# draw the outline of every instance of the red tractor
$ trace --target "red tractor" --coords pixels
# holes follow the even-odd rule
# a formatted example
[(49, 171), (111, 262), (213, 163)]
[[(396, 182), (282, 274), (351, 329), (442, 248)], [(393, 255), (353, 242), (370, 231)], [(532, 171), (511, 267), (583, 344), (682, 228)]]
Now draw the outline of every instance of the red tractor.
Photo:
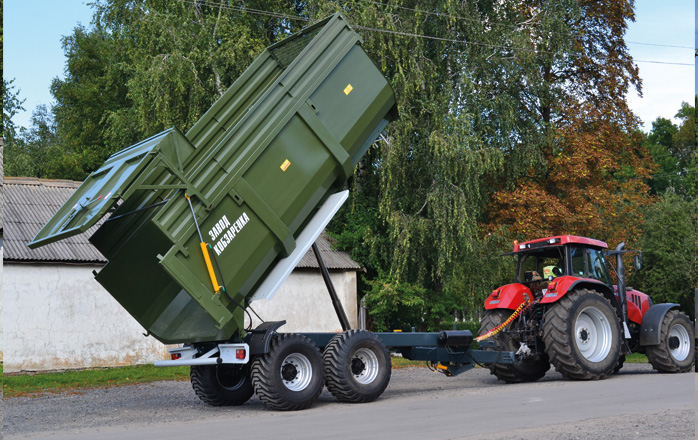
[[(478, 340), (488, 339), (492, 342), (481, 344), (486, 350), (516, 351), (521, 360), (518, 364), (494, 364), (489, 368), (496, 377), (507, 382), (531, 382), (543, 377), (552, 364), (566, 379), (593, 380), (605, 378), (619, 371), (625, 360), (625, 355), (635, 352), (645, 353), (654, 368), (663, 373), (688, 372), (694, 365), (694, 327), (688, 316), (677, 310), (678, 304), (653, 304), (648, 295), (626, 286), (623, 262), (624, 242), (613, 251), (602, 241), (574, 236), (557, 236), (520, 243), (514, 242), (513, 252), (508, 254), (516, 257), (516, 282), (495, 289), (487, 299)], [(615, 257), (616, 269), (607, 264), (606, 257)], [(617, 285), (613, 284), (609, 269), (616, 271)], [(639, 253), (635, 258), (635, 267), (640, 269), (641, 257)]]

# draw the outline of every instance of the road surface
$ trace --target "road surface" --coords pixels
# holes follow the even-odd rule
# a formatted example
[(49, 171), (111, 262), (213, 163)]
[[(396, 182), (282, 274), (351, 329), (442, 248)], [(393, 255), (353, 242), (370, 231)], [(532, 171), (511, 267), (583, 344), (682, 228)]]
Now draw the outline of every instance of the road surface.
[(499, 382), (484, 369), (476, 369), (452, 379), (422, 368), (394, 370), (390, 386), (378, 401), (367, 404), (340, 404), (325, 390), (316, 404), (308, 410), (297, 412), (279, 412), (267, 410), (256, 397), (241, 407), (212, 408), (200, 403), (187, 382), (168, 382), (66, 393), (35, 398), (5, 398), (4, 412), (4, 439), (147, 439), (151, 440), (180, 438), (209, 439), (347, 439), (394, 438), (402, 440), (431, 438), (446, 439), (619, 439), (627, 438), (658, 439), (695, 439), (696, 374), (664, 375), (654, 371), (647, 364), (627, 364), (619, 374), (607, 380), (591, 382), (564, 381), (559, 374), (551, 371), (540, 382), (529, 384), (506, 384)]

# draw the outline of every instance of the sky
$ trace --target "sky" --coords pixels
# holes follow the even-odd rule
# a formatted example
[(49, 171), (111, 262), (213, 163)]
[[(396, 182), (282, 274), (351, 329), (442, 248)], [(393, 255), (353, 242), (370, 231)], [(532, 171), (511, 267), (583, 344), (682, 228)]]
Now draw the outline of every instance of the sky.
[[(693, 0), (635, 0), (636, 12), (636, 21), (629, 24), (626, 40), (631, 54), (638, 64), (643, 84), (641, 98), (633, 89), (627, 97), (631, 109), (642, 119), (644, 131), (650, 131), (652, 122), (659, 116), (672, 119), (684, 101), (692, 103), (698, 83), (694, 65), (694, 47), (698, 47), (698, 36), (695, 32), (696, 5)], [(64, 78), (65, 59), (61, 43), (62, 36), (70, 35), (73, 29), (80, 24), (89, 27), (93, 11), (87, 4), (89, 0), (4, 0), (3, 20), (4, 60), (4, 78), (15, 80), (14, 84), (20, 91), (20, 99), (26, 99), (23, 105), (26, 110), (12, 118), (16, 125), (29, 127), (31, 112), (40, 104), (50, 105), (53, 101), (49, 86), (54, 77)], [(682, 63), (687, 65), (649, 63), (643, 61), (656, 61), (664, 63)], [(681, 48), (650, 45), (684, 46)]]

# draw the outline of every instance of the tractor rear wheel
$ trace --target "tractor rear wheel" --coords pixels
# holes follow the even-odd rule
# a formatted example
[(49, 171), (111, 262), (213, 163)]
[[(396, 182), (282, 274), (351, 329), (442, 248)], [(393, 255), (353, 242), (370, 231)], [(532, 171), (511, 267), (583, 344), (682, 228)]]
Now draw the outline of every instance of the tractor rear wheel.
[(621, 353), (620, 332), (620, 321), (612, 305), (601, 293), (586, 289), (579, 289), (568, 293), (556, 303), (551, 306), (545, 314), (543, 328), (543, 338), (548, 356), (558, 372), (568, 379), (585, 380), (598, 380), (613, 374), (618, 364)]
[(323, 354), (327, 389), (339, 400), (345, 402), (362, 403), (375, 401), (385, 390), (391, 377), (391, 361), (389, 352), (380, 339), (373, 333), (361, 330), (350, 330), (337, 335), (329, 342)]
[[(534, 382), (543, 377), (550, 368), (550, 364), (548, 357), (545, 353), (541, 353), (538, 357), (528, 357), (523, 360), (521, 364), (495, 364), (489, 367), (491, 373), (499, 379), (509, 383)], [(513, 311), (506, 309), (487, 310), (481, 322), (481, 327), (478, 334), (482, 335), (504, 322), (510, 317)], [(498, 342), (499, 350), (510, 351), (517, 351), (521, 344), (502, 331), (491, 337)], [(483, 348), (486, 350), (494, 350), (494, 348)]]
[(190, 379), (193, 389), (198, 397), (204, 402), (213, 406), (232, 406), (241, 405), (248, 401), (254, 392), (249, 373), (249, 368), (245, 365), (206, 365), (204, 366), (191, 366), (190, 371)]
[(669, 310), (665, 316), (662, 322), (659, 345), (646, 346), (646, 354), (651, 365), (657, 370), (662, 373), (678, 373), (690, 371), (694, 364), (695, 359), (693, 355), (694, 351), (694, 331), (693, 326), (688, 316), (681, 312), (676, 310)]
[(273, 336), (270, 344), (268, 353), (256, 357), (252, 364), (251, 375), (255, 391), (264, 404), (271, 409), (278, 410), (301, 410), (310, 407), (318, 398), (324, 386), (324, 370), (323, 359), (317, 346), (308, 338), (298, 334), (282, 334)]

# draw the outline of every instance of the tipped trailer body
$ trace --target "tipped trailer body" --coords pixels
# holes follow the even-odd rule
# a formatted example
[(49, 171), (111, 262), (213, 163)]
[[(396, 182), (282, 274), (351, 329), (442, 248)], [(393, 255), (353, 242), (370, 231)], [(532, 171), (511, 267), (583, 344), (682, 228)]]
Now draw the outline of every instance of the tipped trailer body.
[[(325, 384), (340, 400), (362, 402), (376, 399), (386, 387), (391, 373), (388, 346), (410, 358), (430, 361), (440, 371), (452, 376), (473, 367), (476, 362), (515, 362), (513, 353), (470, 351), (471, 332), (413, 333), (375, 333), (351, 330), (335, 295), (333, 301), (345, 333), (278, 334), (283, 322), (265, 322), (255, 329), (244, 329), (244, 315), (252, 300), (271, 298), (346, 199), (348, 191), (342, 191), (355, 166), (397, 113), (393, 89), (360, 46), (361, 40), (341, 14), (335, 14), (267, 48), (185, 135), (174, 127), (110, 156), (101, 168), (91, 174), (28, 245), (34, 248), (81, 233), (108, 216), (89, 240), (109, 261), (94, 277), (151, 335), (166, 344), (185, 344), (171, 351), (172, 360), (156, 363), (160, 365), (191, 365), (191, 382), (199, 398), (212, 405), (243, 404), (255, 390), (265, 404), (276, 409), (302, 409), (311, 405)], [(331, 296), (334, 291), (326, 278)]]

